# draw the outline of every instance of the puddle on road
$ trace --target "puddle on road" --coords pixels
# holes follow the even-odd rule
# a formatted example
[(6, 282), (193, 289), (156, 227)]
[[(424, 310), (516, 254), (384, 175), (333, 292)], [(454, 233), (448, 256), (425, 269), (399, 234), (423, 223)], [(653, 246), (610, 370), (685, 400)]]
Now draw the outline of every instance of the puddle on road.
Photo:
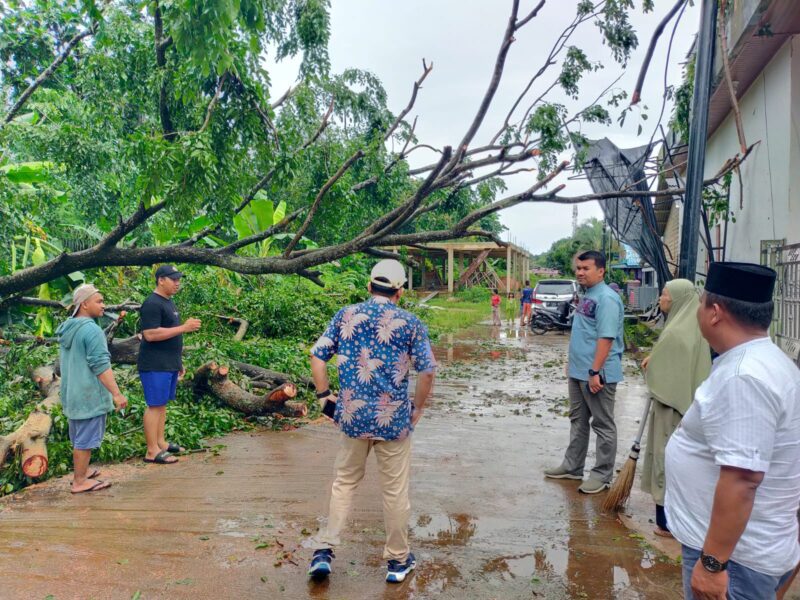
[[(303, 598), (369, 600), (515, 600), (519, 599), (666, 600), (680, 597), (680, 569), (653, 551), (614, 518), (600, 513), (602, 498), (578, 495), (576, 481), (546, 481), (540, 472), (559, 460), (568, 438), (565, 361), (568, 336), (481, 327), (443, 341), (435, 350), (441, 366), (434, 397), (414, 439), (410, 542), (419, 562), (418, 570), (400, 586), (385, 585), (384, 539), (380, 492), (372, 459), (353, 506), (352, 519), (336, 558), (334, 575), (328, 583), (309, 585), (304, 572), (318, 516), (326, 507), (337, 434), (330, 425), (313, 424), (290, 433), (252, 432), (226, 436), (227, 449), (210, 466), (198, 457), (188, 457), (180, 469), (146, 471), (128, 466), (109, 494), (72, 499), (63, 480), (3, 502), (4, 529), (0, 530), (0, 559), (16, 564), (26, 559), (29, 571), (46, 579), (0, 574), (0, 585), (23, 591), (11, 597), (42, 597), (60, 585), (65, 597), (130, 597), (138, 588), (146, 598)], [(644, 397), (642, 381), (632, 377), (618, 389), (616, 413), (621, 451), (635, 432)], [(188, 579), (197, 582), (189, 597), (177, 595)], [(91, 582), (77, 592), (76, 576)], [(593, 442), (586, 465), (593, 465)], [(84, 526), (93, 534), (84, 538)]]
[[(434, 565), (439, 564), (438, 554), (462, 566), (461, 578), (446, 577), (446, 585), (463, 585), (463, 578), (484, 582), (486, 589), (509, 589), (509, 597), (522, 597), (511, 591), (527, 586), (535, 596), (561, 598), (666, 600), (680, 597), (680, 568), (645, 544), (640, 537), (600, 510), (601, 498), (577, 494), (577, 483), (545, 480), (540, 471), (558, 461), (568, 439), (568, 402), (565, 366), (568, 337), (557, 334), (537, 336), (523, 330), (482, 326), (463, 334), (444, 338), (434, 350), (440, 365), (435, 402), (444, 419), (461, 418), (463, 427), (444, 430), (442, 446), (464, 445), (445, 461), (451, 474), (458, 474), (459, 461), (467, 470), (480, 469), (477, 480), (449, 482), (448, 490), (442, 493), (442, 504), (453, 504), (449, 496), (462, 494), (467, 500), (457, 506), (468, 505), (472, 494), (475, 510), (437, 514), (422, 512), (412, 520), (413, 543), (431, 551)], [(621, 450), (637, 427), (645, 389), (631, 363), (626, 374), (628, 382), (619, 386), (616, 412)], [(590, 469), (594, 459), (593, 437), (586, 465)], [(499, 497), (496, 505), (485, 497), (489, 488)], [(533, 454), (520, 461), (507, 459), (515, 453)], [(486, 451), (495, 459), (487, 462)]]

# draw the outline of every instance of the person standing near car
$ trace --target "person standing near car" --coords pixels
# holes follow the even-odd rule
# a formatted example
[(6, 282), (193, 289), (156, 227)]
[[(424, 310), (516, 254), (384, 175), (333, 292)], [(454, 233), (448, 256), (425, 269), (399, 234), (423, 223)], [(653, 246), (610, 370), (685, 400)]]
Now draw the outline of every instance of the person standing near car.
[(181, 324), (178, 310), (172, 299), (180, 290), (183, 274), (171, 265), (162, 265), (155, 271), (156, 289), (144, 302), (140, 310), (142, 340), (137, 364), (147, 406), (143, 419), (147, 449), (144, 462), (169, 465), (179, 461), (173, 454), (185, 450), (177, 444), (165, 440), (166, 404), (175, 399), (178, 380), (186, 373), (182, 364), (183, 334), (198, 331), (201, 326), (201, 320), (191, 317)]
[(617, 434), (614, 413), (616, 385), (623, 380), (622, 365), (624, 308), (619, 296), (604, 283), (606, 260), (603, 253), (592, 250), (577, 255), (575, 269), (577, 282), (587, 290), (579, 303), (573, 320), (568, 359), (568, 379), (570, 406), (570, 441), (561, 465), (545, 471), (545, 476), (550, 478), (582, 480), (591, 427), (597, 436), (596, 449), (596, 463), (587, 480), (580, 485), (579, 491), (589, 494), (599, 493), (608, 488), (613, 475), (617, 443)]
[(530, 280), (525, 280), (525, 286), (522, 290), (521, 295), (521, 313), (520, 326), (524, 327), (531, 317), (533, 298), (533, 290), (530, 285)]

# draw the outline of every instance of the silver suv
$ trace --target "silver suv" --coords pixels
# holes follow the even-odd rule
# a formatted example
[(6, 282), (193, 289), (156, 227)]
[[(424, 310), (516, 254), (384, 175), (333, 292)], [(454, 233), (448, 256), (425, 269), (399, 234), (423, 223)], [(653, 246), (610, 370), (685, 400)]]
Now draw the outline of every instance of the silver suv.
[(579, 294), (579, 286), (575, 280), (565, 279), (543, 279), (538, 282), (534, 290), (534, 304), (543, 306), (547, 308), (556, 309), (561, 302), (570, 302), (575, 294)]

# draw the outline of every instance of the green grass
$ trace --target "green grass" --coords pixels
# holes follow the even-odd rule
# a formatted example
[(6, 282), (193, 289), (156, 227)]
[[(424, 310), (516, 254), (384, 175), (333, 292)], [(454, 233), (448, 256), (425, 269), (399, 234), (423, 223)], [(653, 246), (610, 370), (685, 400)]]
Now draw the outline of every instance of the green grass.
[(428, 326), (432, 340), (436, 340), (443, 334), (453, 333), (459, 330), (467, 328), (489, 318), (491, 314), (491, 306), (488, 299), (481, 301), (467, 301), (456, 296), (451, 299), (445, 297), (435, 298), (426, 304), (434, 308), (422, 308), (415, 310)]

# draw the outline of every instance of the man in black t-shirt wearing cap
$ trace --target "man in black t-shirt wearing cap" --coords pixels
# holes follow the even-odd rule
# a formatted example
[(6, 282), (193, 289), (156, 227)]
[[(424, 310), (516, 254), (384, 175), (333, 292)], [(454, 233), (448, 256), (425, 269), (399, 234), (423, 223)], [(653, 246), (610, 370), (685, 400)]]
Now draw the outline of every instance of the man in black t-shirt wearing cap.
[(179, 461), (173, 454), (184, 450), (179, 445), (165, 440), (166, 404), (175, 398), (177, 383), (184, 373), (182, 362), (183, 334), (196, 331), (201, 327), (201, 320), (191, 317), (181, 325), (178, 310), (171, 298), (179, 291), (183, 274), (171, 265), (162, 265), (155, 271), (156, 289), (144, 302), (140, 310), (142, 340), (137, 364), (147, 406), (143, 419), (147, 450), (144, 462), (160, 464), (172, 464)]

